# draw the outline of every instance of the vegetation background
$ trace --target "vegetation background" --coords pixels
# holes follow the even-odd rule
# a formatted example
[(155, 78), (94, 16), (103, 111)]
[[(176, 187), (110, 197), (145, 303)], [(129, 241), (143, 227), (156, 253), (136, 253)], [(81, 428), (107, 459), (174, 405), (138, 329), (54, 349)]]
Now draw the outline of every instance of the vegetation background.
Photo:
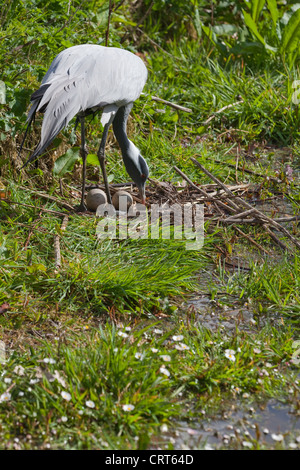
[[(205, 248), (198, 252), (187, 251), (183, 242), (176, 240), (110, 241), (98, 243), (95, 218), (71, 215), (65, 233), (61, 230), (61, 216), (48, 211), (61, 211), (61, 205), (37, 195), (39, 191), (73, 205), (80, 185), (79, 131), (72, 124), (59, 135), (35, 167), (19, 170), (39, 140), (41, 116), (37, 120), (26, 139), (22, 154), (17, 153), (24, 133), (29, 102), (54, 57), (63, 49), (77, 44), (91, 43), (125, 48), (141, 56), (150, 72), (144, 93), (133, 107), (128, 132), (147, 160), (153, 180), (183, 184), (174, 164), (198, 183), (211, 183), (189, 159), (194, 156), (224, 182), (231, 184), (246, 181), (257, 185), (259, 202), (280, 196), (291, 216), (299, 214), (299, 121), (298, 98), (300, 23), (300, 4), (295, 1), (255, 0), (251, 1), (157, 0), (84, 1), (76, 0), (8, 0), (0, 5), (0, 345), (0, 446), (4, 449), (105, 449), (186, 448), (178, 429), (183, 422), (191, 434), (205, 421), (251, 404), (257, 409), (271, 397), (287, 405), (295, 418), (300, 413), (297, 344), (299, 325), (299, 253), (281, 253), (259, 227), (247, 226), (244, 231), (269, 252), (258, 251), (231, 227), (206, 225)], [(258, 423), (250, 433), (242, 431), (219, 441), (217, 448), (297, 448), (300, 438), (293, 429), (266, 441)], [(102, 133), (98, 116), (88, 124), (88, 181), (97, 182), (99, 175), (94, 156)], [(112, 132), (109, 138), (109, 179), (114, 183), (128, 181)], [(206, 297), (206, 309), (218, 317), (212, 329), (205, 327), (200, 312), (190, 307), (187, 295), (196, 294)], [(241, 320), (230, 331), (221, 325), (230, 312), (247, 310), (252, 319), (245, 329)], [(53, 250), (53, 237), (61, 237), (62, 267), (56, 271)], [(192, 113), (184, 112), (153, 100), (154, 96), (191, 109)], [(201, 449), (208, 445), (200, 433), (192, 447)], [(300, 236), (297, 220), (289, 227), (296, 238)], [(237, 158), (243, 169), (250, 170), (251, 174), (236, 170)]]

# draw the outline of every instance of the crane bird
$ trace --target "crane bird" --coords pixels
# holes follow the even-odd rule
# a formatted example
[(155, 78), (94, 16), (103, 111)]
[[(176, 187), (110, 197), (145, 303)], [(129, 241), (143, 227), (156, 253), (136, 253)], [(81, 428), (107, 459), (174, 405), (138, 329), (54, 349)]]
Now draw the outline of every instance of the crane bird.
[(85, 143), (85, 116), (102, 109), (101, 123), (104, 127), (100, 146), (97, 153), (103, 176), (108, 202), (111, 203), (111, 199), (105, 165), (105, 146), (110, 125), (112, 124), (114, 133), (121, 149), (122, 155), (126, 170), (137, 186), (143, 203), (145, 203), (145, 184), (149, 174), (147, 163), (140, 153), (139, 149), (128, 139), (126, 131), (128, 117), (134, 102), (140, 95), (147, 79), (147, 68), (139, 57), (129, 51), (117, 48), (88, 44), (84, 44), (71, 47), (64, 50), (55, 57), (42, 81), (39, 89), (32, 94), (31, 99), (32, 104), (27, 119), (28, 124), (22, 144), (21, 149), (30, 125), (38, 111), (44, 113), (41, 131), (41, 138), (39, 143), (24, 165), (25, 166), (39, 156), (75, 115), (81, 126), (81, 144), (80, 151), (83, 162), (81, 203), (78, 209), (82, 212), (86, 211), (84, 199), (85, 192), (86, 164), (87, 151)]

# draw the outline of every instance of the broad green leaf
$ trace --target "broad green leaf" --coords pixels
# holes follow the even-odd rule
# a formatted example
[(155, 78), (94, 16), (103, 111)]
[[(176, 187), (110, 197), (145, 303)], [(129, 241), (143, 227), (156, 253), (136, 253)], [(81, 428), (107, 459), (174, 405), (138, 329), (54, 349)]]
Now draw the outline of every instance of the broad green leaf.
[(281, 49), (283, 53), (290, 53), (294, 51), (297, 46), (299, 42), (300, 36), (300, 9), (298, 9), (291, 17), (289, 21), (284, 29), (282, 37)]
[(279, 12), (277, 6), (277, 1), (275, 0), (267, 0), (268, 7), (274, 24), (274, 26), (276, 26), (279, 15)]
[(194, 24), (199, 40), (202, 36), (202, 23), (200, 17), (200, 16), (198, 8), (195, 8), (195, 11)]
[(259, 42), (248, 42), (244, 41), (239, 43), (232, 48), (231, 49), (231, 53), (238, 55), (261, 54), (264, 49), (264, 45)]
[(70, 149), (64, 154), (55, 161), (54, 166), (53, 173), (58, 176), (62, 176), (67, 172), (72, 170), (75, 163), (80, 158), (79, 147), (75, 147)]
[(87, 164), (93, 166), (99, 166), (99, 160), (97, 155), (95, 154), (88, 154), (87, 157)]
[(213, 31), (218, 35), (231, 35), (239, 31), (239, 29), (236, 25), (224, 24), (220, 24), (212, 27)]
[(256, 37), (262, 44), (266, 45), (264, 38), (261, 35), (258, 31), (257, 27), (255, 23), (250, 14), (246, 12), (243, 10), (244, 19), (246, 24), (248, 27)]
[(257, 24), (259, 17), (260, 14), (264, 6), (266, 0), (252, 0), (252, 6), (251, 10), (252, 14), (252, 18), (256, 24)]
[(211, 30), (212, 29), (206, 26), (202, 23), (202, 29), (203, 31), (210, 40), (215, 43), (216, 41), (216, 37), (215, 33)]

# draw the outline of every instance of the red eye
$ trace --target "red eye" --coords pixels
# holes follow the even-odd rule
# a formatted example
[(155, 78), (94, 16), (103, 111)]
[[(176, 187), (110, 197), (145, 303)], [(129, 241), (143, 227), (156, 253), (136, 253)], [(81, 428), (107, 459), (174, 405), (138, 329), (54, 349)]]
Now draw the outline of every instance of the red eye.
[(146, 178), (146, 175), (145, 174), (141, 174), (141, 175), (142, 178)]

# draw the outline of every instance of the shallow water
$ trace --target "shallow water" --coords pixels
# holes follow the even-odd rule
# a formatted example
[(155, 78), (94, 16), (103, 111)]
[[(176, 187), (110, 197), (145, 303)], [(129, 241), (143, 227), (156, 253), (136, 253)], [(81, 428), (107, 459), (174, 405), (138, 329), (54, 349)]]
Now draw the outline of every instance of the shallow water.
[[(275, 439), (283, 435), (283, 439), (282, 444), (288, 448), (290, 443), (295, 447), (300, 448), (300, 416), (290, 413), (290, 409), (288, 405), (278, 402), (272, 398), (263, 405), (253, 405), (246, 407), (244, 403), (235, 402), (234, 404), (228, 402), (226, 412), (216, 419), (208, 420), (202, 417), (200, 422), (179, 423), (173, 438), (174, 446), (175, 449), (194, 449), (209, 448), (216, 449), (229, 447), (230, 448), (245, 448), (251, 445), (245, 443), (258, 438), (260, 445), (270, 448), (278, 443)], [(165, 440), (170, 439), (166, 435)]]
[[(231, 448), (236, 449), (251, 448), (251, 439), (258, 440), (260, 446), (270, 449), (277, 447), (284, 448), (300, 448), (300, 415), (291, 410), (289, 404), (283, 404), (271, 398), (263, 404), (256, 402), (247, 407), (243, 401), (238, 399), (233, 402), (223, 403), (221, 408), (225, 411), (215, 418), (209, 420), (203, 415), (199, 415), (199, 420), (195, 420), (188, 423), (177, 423), (175, 432), (171, 434), (167, 433), (164, 437), (165, 442), (170, 441), (176, 449), (216, 449)], [(220, 291), (215, 300), (211, 300), (208, 287), (213, 283), (217, 284), (217, 276), (212, 267), (201, 274), (198, 293), (193, 294), (184, 305), (183, 312), (187, 308), (194, 312), (195, 318), (201, 325), (213, 331), (222, 330), (228, 335), (236, 333), (236, 327), (241, 331), (256, 333), (267, 322), (275, 325), (279, 322), (275, 313), (267, 318), (261, 315), (258, 323), (253, 311), (251, 304), (246, 302), (242, 303), (238, 297), (229, 295)], [(281, 434), (283, 435), (283, 441), (275, 441)], [(237, 270), (231, 269), (233, 274)]]

